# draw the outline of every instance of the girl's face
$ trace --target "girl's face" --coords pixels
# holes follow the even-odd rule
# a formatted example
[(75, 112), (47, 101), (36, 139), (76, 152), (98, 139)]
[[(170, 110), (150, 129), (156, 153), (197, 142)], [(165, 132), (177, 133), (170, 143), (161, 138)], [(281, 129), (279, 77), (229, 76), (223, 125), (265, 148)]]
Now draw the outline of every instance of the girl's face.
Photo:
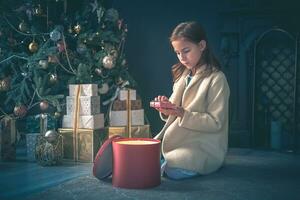
[(206, 42), (203, 40), (202, 40), (197, 44), (196, 44), (184, 39), (185, 38), (180, 38), (180, 39), (172, 41), (171, 43), (175, 52), (176, 53), (179, 60), (185, 67), (191, 70), (192, 69), (197, 65), (202, 55), (202, 53), (206, 46)]

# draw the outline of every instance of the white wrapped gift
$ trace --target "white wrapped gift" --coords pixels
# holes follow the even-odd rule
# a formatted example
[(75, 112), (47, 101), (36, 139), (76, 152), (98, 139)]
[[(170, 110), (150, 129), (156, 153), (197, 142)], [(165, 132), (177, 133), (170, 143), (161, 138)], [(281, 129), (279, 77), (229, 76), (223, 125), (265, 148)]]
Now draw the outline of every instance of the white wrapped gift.
[[(98, 94), (98, 85), (96, 84), (80, 84), (81, 88), (80, 93), (79, 95), (82, 96), (97, 96)], [(69, 95), (72, 96), (76, 96), (77, 89), (79, 85), (77, 84), (70, 84), (69, 87)]]
[[(97, 114), (95, 115), (83, 116), (79, 116), (78, 121), (78, 126), (77, 128), (97, 129), (105, 127), (104, 126), (104, 114)], [(62, 125), (63, 128), (73, 128), (74, 124), (74, 116), (72, 115), (64, 115)]]
[[(127, 100), (128, 90), (124, 89), (122, 89), (121, 91), (120, 89), (119, 96), (119, 100), (124, 101), (122, 100)], [(130, 100), (136, 100), (136, 90), (130, 89), (129, 88), (130, 92)]]
[(27, 133), (26, 136), (27, 155), (27, 161), (32, 161), (30, 162), (36, 161), (35, 155), (35, 151), (37, 142), (37, 137), (41, 134), (37, 133)]
[[(100, 96), (80, 96), (79, 99), (79, 115), (92, 115), (99, 114), (100, 112)], [(68, 96), (66, 97), (67, 107), (66, 105), (67, 111), (67, 115), (73, 115), (74, 111), (75, 113), (75, 109), (76, 97), (74, 96)]]
[[(110, 114), (110, 126), (127, 126), (127, 112), (126, 110), (124, 111), (111, 111)], [(142, 109), (138, 110), (131, 110), (131, 125), (144, 125), (144, 110)]]

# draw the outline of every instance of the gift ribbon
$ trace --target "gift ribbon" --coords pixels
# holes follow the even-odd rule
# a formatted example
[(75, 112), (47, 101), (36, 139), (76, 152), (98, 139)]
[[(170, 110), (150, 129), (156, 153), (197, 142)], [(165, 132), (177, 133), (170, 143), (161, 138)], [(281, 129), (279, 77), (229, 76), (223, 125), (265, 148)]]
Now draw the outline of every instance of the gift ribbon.
[(119, 94), (121, 89), (122, 89), (126, 86), (129, 85), (129, 82), (128, 81), (124, 82), (121, 86), (118, 86), (113, 96), (109, 99), (103, 102), (102, 105), (106, 106), (107, 105), (110, 103), (111, 103), (116, 99)]
[(132, 137), (131, 132), (131, 122), (132, 124), (131, 119), (131, 104), (130, 93), (130, 89), (127, 89), (127, 97), (126, 101), (127, 107), (126, 106), (127, 110), (127, 128), (126, 128), (128, 133), (128, 137), (130, 138)]
[(10, 144), (14, 144), (16, 141), (16, 130), (15, 119), (10, 116), (5, 116), (2, 120), (4, 121), (4, 125), (5, 129), (9, 124), (10, 126)]
[[(40, 134), (44, 136), (47, 130), (48, 125), (47, 124), (48, 119), (46, 118), (48, 117), (47, 114), (40, 114)], [(38, 116), (37, 114), (36, 118)]]
[(78, 153), (77, 149), (78, 145), (77, 135), (78, 131), (78, 124), (79, 114), (80, 98), (81, 89), (81, 85), (78, 85), (77, 88), (76, 92), (75, 105), (74, 117), (73, 124), (73, 150), (74, 160), (77, 161), (78, 159)]

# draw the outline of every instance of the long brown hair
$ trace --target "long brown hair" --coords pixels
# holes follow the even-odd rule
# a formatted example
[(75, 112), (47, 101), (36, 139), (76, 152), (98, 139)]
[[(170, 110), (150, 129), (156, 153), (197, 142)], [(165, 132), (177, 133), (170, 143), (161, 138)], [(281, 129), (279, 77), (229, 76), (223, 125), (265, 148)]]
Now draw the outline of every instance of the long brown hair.
[[(170, 42), (177, 40), (182, 38), (191, 42), (197, 44), (202, 40), (206, 41), (206, 46), (205, 50), (204, 50), (201, 58), (198, 62), (197, 66), (196, 67), (198, 68), (205, 64), (206, 64), (207, 68), (203, 71), (205, 76), (209, 76), (212, 72), (220, 70), (220, 63), (213, 53), (210, 49), (208, 44), (207, 37), (205, 31), (200, 24), (194, 21), (190, 21), (192, 22), (183, 22), (176, 26), (172, 33), (170, 38)], [(176, 64), (172, 66), (172, 70), (173, 80), (175, 82), (180, 78), (183, 73), (185, 69), (185, 66), (179, 62), (179, 63)]]

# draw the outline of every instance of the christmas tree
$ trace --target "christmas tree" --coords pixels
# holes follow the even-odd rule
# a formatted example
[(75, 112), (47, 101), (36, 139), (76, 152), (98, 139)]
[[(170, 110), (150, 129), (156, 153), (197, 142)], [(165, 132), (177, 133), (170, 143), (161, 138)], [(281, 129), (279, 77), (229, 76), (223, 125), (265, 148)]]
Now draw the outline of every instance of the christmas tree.
[(0, 109), (1, 116), (12, 115), (18, 118), (37, 113), (48, 113), (58, 118), (63, 114), (69, 84), (86, 84), (93, 83), (98, 85), (103, 105), (108, 105), (116, 96), (119, 89), (125, 86), (135, 87), (135, 83), (129, 73), (123, 49), (127, 31), (126, 25), (120, 17), (118, 11), (105, 5), (106, 2), (97, 0), (86, 0), (69, 2), (65, 0), (49, 0), (45, 1), (37, 0), (13, 0), (1, 2), (0, 7), (1, 18), (0, 23)]

